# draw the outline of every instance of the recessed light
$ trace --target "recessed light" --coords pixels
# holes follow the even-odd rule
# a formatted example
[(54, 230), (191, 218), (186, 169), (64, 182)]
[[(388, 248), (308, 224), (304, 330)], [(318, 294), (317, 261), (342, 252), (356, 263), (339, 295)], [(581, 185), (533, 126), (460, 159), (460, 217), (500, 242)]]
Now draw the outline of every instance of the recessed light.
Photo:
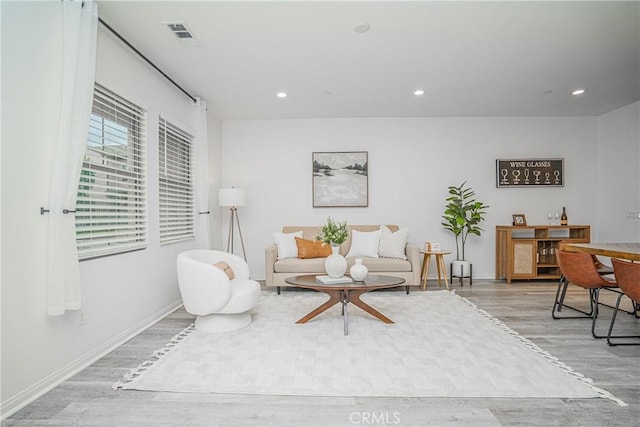
[(425, 94), (424, 90), (419, 89), (417, 90), (416, 90), (412, 93), (416, 96), (421, 96)]
[(368, 23), (364, 22), (359, 24), (354, 27), (354, 31), (358, 33), (364, 33), (370, 30), (370, 26)]
[(283, 92), (279, 92), (275, 95), (279, 98), (285, 98), (287, 97), (287, 93)]
[(571, 92), (571, 94), (575, 96), (584, 94), (586, 91), (586, 89), (577, 89)]

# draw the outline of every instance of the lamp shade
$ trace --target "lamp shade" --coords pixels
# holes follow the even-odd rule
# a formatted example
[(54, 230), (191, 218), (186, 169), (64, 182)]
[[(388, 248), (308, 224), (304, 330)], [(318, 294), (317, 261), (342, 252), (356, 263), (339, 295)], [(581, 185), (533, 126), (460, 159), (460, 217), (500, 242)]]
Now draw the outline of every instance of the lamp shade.
[(244, 189), (228, 188), (226, 189), (220, 189), (218, 195), (219, 207), (232, 207), (245, 206), (247, 201), (246, 193)]

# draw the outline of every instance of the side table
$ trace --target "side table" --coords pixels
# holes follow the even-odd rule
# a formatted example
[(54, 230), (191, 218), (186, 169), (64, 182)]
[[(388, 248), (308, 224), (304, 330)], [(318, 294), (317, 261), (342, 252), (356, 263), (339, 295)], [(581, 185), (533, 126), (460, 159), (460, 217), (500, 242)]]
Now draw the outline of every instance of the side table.
[(427, 281), (428, 274), (431, 256), (433, 255), (435, 256), (436, 264), (438, 275), (438, 283), (441, 287), (441, 278), (444, 278), (444, 280), (447, 290), (449, 290), (449, 285), (446, 272), (446, 266), (444, 262), (444, 255), (448, 255), (452, 253), (449, 251), (420, 251), (421, 254), (423, 254), (423, 261), (421, 273), (423, 291), (426, 289)]

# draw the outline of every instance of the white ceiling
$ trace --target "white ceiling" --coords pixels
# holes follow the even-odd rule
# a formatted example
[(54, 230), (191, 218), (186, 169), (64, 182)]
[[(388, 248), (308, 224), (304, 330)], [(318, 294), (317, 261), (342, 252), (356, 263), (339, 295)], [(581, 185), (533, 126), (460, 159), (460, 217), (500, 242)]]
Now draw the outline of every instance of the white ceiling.
[[(211, 112), (221, 119), (259, 119), (348, 117), (504, 116), (568, 116), (597, 115), (640, 100), (640, 1), (617, 2), (471, 2), (383, 1), (365, 2), (335, 1), (259, 2), (171, 1), (99, 1), (99, 16), (191, 94), (206, 99)], [(196, 45), (181, 43), (161, 22), (182, 20), (197, 39)], [(367, 33), (356, 33), (353, 28), (366, 21), (371, 27)], [(588, 91), (582, 96), (570, 96), (571, 90), (584, 87)], [(278, 90), (289, 93), (286, 99), (276, 98)], [(426, 92), (419, 98), (412, 94), (419, 87)]]

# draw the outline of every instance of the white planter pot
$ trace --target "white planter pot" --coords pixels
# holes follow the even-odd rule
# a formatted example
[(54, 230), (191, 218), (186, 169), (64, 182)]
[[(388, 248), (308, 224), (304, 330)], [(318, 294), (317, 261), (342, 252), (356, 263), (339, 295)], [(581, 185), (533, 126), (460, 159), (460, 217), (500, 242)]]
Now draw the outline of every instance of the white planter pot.
[(470, 277), (470, 262), (465, 260), (453, 260), (452, 265), (452, 277)]
[(368, 269), (363, 263), (363, 259), (356, 259), (354, 264), (350, 270), (350, 274), (354, 281), (363, 281), (366, 277), (368, 273)]
[(332, 246), (332, 255), (328, 256), (325, 261), (325, 269), (328, 275), (333, 278), (338, 278), (344, 276), (347, 269), (347, 261), (345, 257), (339, 254), (340, 246)]

